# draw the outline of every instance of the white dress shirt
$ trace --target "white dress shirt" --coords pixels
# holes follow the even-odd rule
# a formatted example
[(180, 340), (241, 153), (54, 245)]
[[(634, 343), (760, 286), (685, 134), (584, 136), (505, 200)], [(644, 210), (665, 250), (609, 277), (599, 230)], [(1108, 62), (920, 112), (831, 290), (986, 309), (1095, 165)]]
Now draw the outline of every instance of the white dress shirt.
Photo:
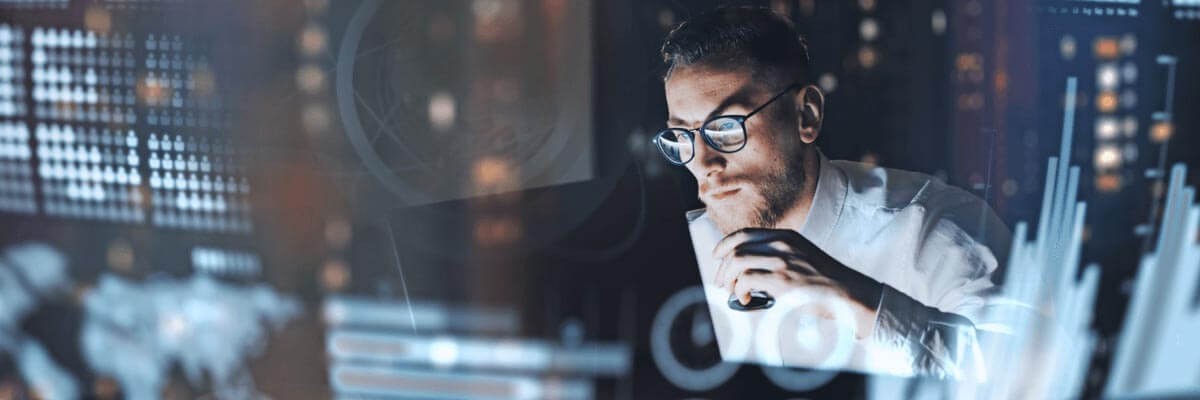
[[(958, 355), (948, 356), (936, 348), (949, 338), (931, 337), (928, 325), (945, 325), (918, 315), (922, 306), (972, 319), (984, 305), (985, 298), (994, 287), (991, 277), (999, 264), (1003, 266), (1011, 238), (1008, 229), (980, 198), (925, 174), (878, 167), (850, 161), (830, 161), (821, 154), (819, 177), (811, 208), (799, 233), (839, 262), (886, 285), (876, 321), (876, 344), (889, 343), (906, 349), (907, 361), (881, 366), (877, 353), (873, 360), (870, 351), (858, 351), (846, 368), (904, 374), (926, 372), (947, 373), (944, 367), (914, 366), (921, 362), (910, 347), (920, 347), (942, 362), (958, 363)], [(758, 325), (762, 312), (732, 311), (725, 305), (729, 292), (707, 287), (719, 263), (711, 254), (712, 248), (723, 236), (702, 208), (688, 213), (689, 227), (717, 332), (723, 356), (729, 355), (732, 360), (764, 361), (754, 349), (759, 343), (752, 341), (747, 357), (730, 350), (736, 338), (722, 324)], [(782, 354), (773, 362), (769, 356), (765, 362), (787, 365), (805, 365), (807, 360), (788, 362), (789, 352), (782, 345), (777, 348)], [(903, 344), (906, 336), (908, 341), (925, 342)]]

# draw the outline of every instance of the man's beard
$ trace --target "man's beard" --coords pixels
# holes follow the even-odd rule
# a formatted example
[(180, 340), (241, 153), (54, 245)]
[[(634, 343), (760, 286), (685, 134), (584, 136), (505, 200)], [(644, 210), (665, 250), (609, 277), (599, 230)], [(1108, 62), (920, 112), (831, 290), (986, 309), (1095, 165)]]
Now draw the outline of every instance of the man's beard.
[(772, 228), (795, 206), (804, 189), (806, 180), (801, 160), (797, 156), (793, 162), (784, 165), (778, 170), (772, 171), (759, 179), (750, 178), (746, 179), (754, 189), (755, 198), (749, 199), (745, 202), (727, 207), (708, 206), (707, 212), (714, 223), (726, 235), (741, 229), (753, 227)]

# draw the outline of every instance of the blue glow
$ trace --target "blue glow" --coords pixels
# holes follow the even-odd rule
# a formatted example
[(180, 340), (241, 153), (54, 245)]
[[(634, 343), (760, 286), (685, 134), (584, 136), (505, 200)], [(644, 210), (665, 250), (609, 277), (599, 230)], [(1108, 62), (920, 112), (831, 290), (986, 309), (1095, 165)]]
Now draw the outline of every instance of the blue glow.
[(187, 280), (153, 279), (140, 283), (109, 275), (101, 276), (98, 285), (83, 298), (86, 314), (81, 339), (85, 360), (95, 372), (114, 377), (129, 399), (158, 399), (165, 383), (169, 366), (177, 362), (193, 385), (209, 380), (219, 398), (255, 398), (254, 382), (244, 364), (247, 359), (261, 354), (268, 331), (278, 331), (300, 312), (300, 304), (294, 299), (280, 295), (266, 285), (242, 286), (223, 283), (201, 273)]

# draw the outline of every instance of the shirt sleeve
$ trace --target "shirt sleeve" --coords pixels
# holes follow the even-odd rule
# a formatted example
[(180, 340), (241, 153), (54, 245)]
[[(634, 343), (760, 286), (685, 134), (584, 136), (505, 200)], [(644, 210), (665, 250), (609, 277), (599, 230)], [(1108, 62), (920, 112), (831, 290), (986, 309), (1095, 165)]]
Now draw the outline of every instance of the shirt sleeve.
[(928, 284), (925, 288), (928, 292), (923, 298), (928, 299), (926, 304), (942, 311), (958, 314), (974, 321), (987, 300), (997, 289), (994, 277), (1007, 258), (1011, 234), (991, 209), (973, 197), (971, 201), (965, 201), (932, 215), (931, 228), (922, 244), (918, 260), (918, 268), (925, 271)]
[(980, 208), (981, 202), (973, 202), (947, 210), (931, 219), (917, 257), (918, 279), (925, 281), (920, 285), (913, 285), (920, 293), (907, 294), (885, 284), (881, 295), (873, 337), (875, 344), (894, 350), (890, 354), (908, 354), (914, 374), (959, 378), (982, 362), (974, 322), (996, 288), (992, 277), (1008, 249), (998, 249), (1008, 244), (1007, 229), (989, 208)]
[(968, 369), (979, 361), (974, 357), (979, 354), (974, 325), (965, 317), (926, 306), (890, 286), (883, 285), (873, 336), (874, 345), (890, 350), (885, 354), (902, 354), (907, 356), (914, 374), (956, 379), (965, 376)]

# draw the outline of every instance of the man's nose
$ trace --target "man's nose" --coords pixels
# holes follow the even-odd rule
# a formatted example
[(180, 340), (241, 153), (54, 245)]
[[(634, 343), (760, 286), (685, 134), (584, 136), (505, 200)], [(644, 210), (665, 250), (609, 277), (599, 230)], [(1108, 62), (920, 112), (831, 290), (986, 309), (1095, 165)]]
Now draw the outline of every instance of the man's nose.
[(697, 137), (694, 146), (694, 157), (692, 163), (697, 164), (693, 167), (697, 169), (697, 177), (703, 177), (724, 170), (727, 164), (727, 160), (724, 153), (717, 151), (711, 147), (701, 138)]

